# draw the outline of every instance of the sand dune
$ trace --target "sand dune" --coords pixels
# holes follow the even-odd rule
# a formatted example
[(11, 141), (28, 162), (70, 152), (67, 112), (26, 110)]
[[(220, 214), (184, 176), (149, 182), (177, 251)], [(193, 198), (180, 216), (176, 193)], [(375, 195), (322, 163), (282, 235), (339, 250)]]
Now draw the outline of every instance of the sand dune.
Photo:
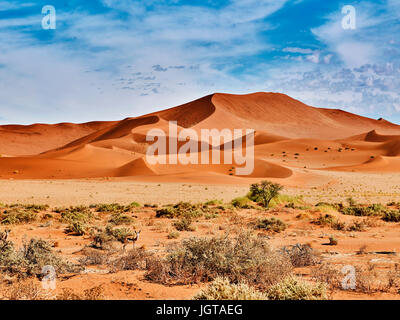
[(43, 124), (35, 124), (26, 126), (22, 125), (6, 125), (0, 126), (0, 154), (13, 155), (13, 156), (28, 155), (32, 155), (51, 150), (82, 137), (112, 125), (114, 122), (105, 122), (90, 122), (81, 124), (63, 123), (53, 125)]
[[(374, 120), (339, 110), (316, 108), (304, 104), (283, 94), (273, 93), (256, 93), (247, 95), (213, 94), (180, 106), (138, 117), (130, 118), (115, 122), (94, 122), (82, 124), (70, 124), (18, 126), (0, 126), (0, 152), (14, 157), (0, 157), (0, 178), (24, 179), (118, 177), (129, 177), (153, 181), (191, 181), (217, 183), (246, 182), (269, 178), (296, 185), (317, 177), (320, 170), (371, 172), (400, 172), (400, 127), (385, 120)], [(196, 142), (200, 151), (202, 144), (211, 145), (201, 140), (200, 130), (205, 129), (255, 129), (255, 167), (253, 173), (245, 177), (234, 176), (232, 168), (241, 167), (234, 162), (230, 164), (169, 165), (149, 164), (144, 157), (151, 142), (145, 140), (148, 130), (156, 128), (161, 129), (168, 133), (169, 121), (176, 121), (176, 135), (188, 128), (195, 130), (200, 139)], [(221, 150), (232, 148), (230, 142), (224, 145)], [(186, 142), (181, 140), (178, 144), (178, 150)]]

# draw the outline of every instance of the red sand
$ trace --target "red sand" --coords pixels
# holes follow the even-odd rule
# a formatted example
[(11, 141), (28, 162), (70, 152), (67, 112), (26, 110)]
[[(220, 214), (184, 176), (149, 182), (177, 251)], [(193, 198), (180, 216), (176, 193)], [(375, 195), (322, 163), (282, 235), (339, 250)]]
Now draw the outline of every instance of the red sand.
[[(279, 179), (282, 183), (300, 184), (308, 177), (317, 176), (319, 170), (366, 172), (400, 172), (400, 126), (381, 120), (374, 120), (339, 110), (316, 108), (306, 105), (283, 94), (273, 93), (256, 93), (247, 95), (214, 94), (177, 107), (134, 118), (129, 118), (116, 122), (94, 122), (82, 124), (64, 124), (51, 125), (37, 124), (29, 126), (0, 126), (0, 152), (4, 155), (0, 160), (0, 178), (29, 179), (57, 179), (111, 177), (130, 177), (134, 179), (205, 182), (210, 183), (248, 183), (254, 179), (267, 178)], [(144, 140), (149, 129), (160, 128), (168, 133), (168, 121), (177, 121), (179, 130), (190, 127), (199, 133), (201, 129), (255, 129), (255, 169), (252, 175), (245, 177), (230, 175), (230, 165), (152, 165), (146, 162), (145, 156), (149, 143)]]

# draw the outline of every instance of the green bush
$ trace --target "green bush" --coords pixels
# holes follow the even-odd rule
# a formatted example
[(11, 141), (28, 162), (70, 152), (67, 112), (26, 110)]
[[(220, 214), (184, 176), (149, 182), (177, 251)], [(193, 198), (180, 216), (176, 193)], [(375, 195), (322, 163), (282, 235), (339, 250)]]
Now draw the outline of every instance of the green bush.
[(178, 239), (180, 237), (180, 233), (176, 231), (171, 231), (168, 235), (168, 239)]
[(340, 209), (340, 212), (346, 215), (361, 216), (376, 216), (384, 214), (387, 210), (383, 205), (379, 204), (371, 204), (373, 205), (366, 206), (362, 206), (360, 205), (356, 206), (344, 207)]
[(316, 219), (312, 220), (312, 223), (323, 226), (326, 225), (332, 225), (337, 222), (337, 218), (330, 214), (324, 214), (326, 215), (321, 215)]
[(281, 220), (273, 217), (271, 218), (259, 219), (257, 223), (256, 224), (256, 228), (260, 229), (264, 229), (268, 231), (271, 231), (279, 233), (280, 232), (284, 231), (287, 227), (286, 223), (285, 223)]
[(248, 285), (245, 283), (234, 284), (230, 283), (229, 279), (225, 278), (217, 277), (208, 287), (193, 297), (194, 300), (267, 300), (268, 298), (265, 294)]
[(164, 208), (158, 209), (156, 212), (156, 217), (176, 218), (185, 217), (189, 217), (194, 218), (201, 217), (204, 213), (205, 212), (204, 207), (203, 209), (201, 205), (196, 205), (186, 202), (180, 202), (177, 204), (172, 206), (168, 206)]
[(400, 211), (388, 210), (390, 211), (386, 211), (383, 216), (382, 219), (387, 222), (400, 222)]
[(223, 201), (222, 200), (218, 200), (214, 199), (215, 200), (210, 200), (204, 203), (205, 207), (206, 206), (222, 205), (223, 203)]
[(192, 219), (189, 217), (183, 217), (177, 221), (174, 222), (174, 227), (179, 231), (194, 231), (195, 229), (192, 225)]
[(288, 256), (293, 266), (297, 268), (297, 267), (301, 267), (310, 266), (317, 264), (319, 260), (313, 249), (308, 245), (297, 244), (292, 246), (282, 248), (282, 252)]
[(231, 201), (231, 203), (235, 208), (250, 209), (254, 207), (251, 203), (251, 200), (247, 197), (237, 197)]
[(281, 282), (271, 287), (266, 293), (267, 297), (271, 300), (327, 300), (327, 288), (326, 284), (318, 282), (317, 284), (311, 284), (293, 277), (289, 277)]
[(122, 213), (131, 212), (132, 210), (141, 206), (140, 204), (136, 202), (132, 202), (131, 204), (127, 205), (121, 205), (117, 203), (105, 204), (100, 204), (92, 205), (91, 207), (95, 209), (96, 212), (107, 213)]
[(108, 227), (107, 229), (106, 227), (106, 232), (116, 240), (123, 243), (125, 242), (127, 238), (133, 235), (133, 232), (128, 228), (114, 228)]
[(87, 231), (88, 228), (86, 224), (80, 221), (73, 221), (75, 222), (71, 222), (66, 229), (67, 234), (68, 233), (72, 233), (75, 235), (80, 236), (84, 235)]
[(266, 209), (269, 205), (269, 204), (273, 198), (279, 195), (279, 193), (283, 188), (284, 187), (280, 185), (269, 181), (261, 181), (260, 183), (252, 184), (250, 188), (250, 194), (249, 198), (254, 201), (259, 202), (261, 202)]
[(56, 208), (54, 211), (61, 214), (61, 221), (66, 223), (81, 222), (87, 223), (88, 222), (93, 218), (93, 214), (90, 210), (89, 207), (83, 206), (72, 206), (68, 208)]
[(37, 212), (29, 210), (23, 209), (16, 209), (15, 208), (11, 209), (5, 210), (1, 216), (1, 224), (17, 224), (28, 223), (36, 221), (38, 216)]
[(122, 213), (116, 213), (112, 215), (108, 222), (112, 224), (117, 225), (130, 224), (134, 222), (134, 218), (132, 218), (132, 217)]

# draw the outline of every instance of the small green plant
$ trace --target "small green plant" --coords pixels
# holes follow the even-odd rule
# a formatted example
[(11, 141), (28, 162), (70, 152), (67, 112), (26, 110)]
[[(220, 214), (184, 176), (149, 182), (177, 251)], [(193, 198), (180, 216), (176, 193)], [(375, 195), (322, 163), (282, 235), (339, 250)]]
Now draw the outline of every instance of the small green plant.
[(108, 222), (115, 225), (126, 225), (131, 224), (134, 222), (134, 218), (132, 218), (132, 217), (122, 213), (116, 213), (112, 215)]
[(382, 219), (387, 222), (400, 222), (400, 211), (399, 211), (389, 210), (391, 211), (386, 211), (383, 216)]
[(312, 223), (315, 224), (322, 226), (328, 225), (330, 226), (336, 223), (337, 221), (336, 217), (330, 214), (324, 214), (326, 215), (321, 215), (316, 219), (312, 220)]
[(205, 202), (204, 205), (207, 206), (222, 205), (223, 203), (223, 201), (222, 200), (218, 200), (214, 199), (215, 200), (210, 200)]
[(292, 276), (285, 279), (281, 282), (271, 287), (266, 293), (267, 297), (271, 300), (327, 300), (327, 288), (326, 284), (319, 282), (315, 284), (308, 283)]
[(171, 231), (168, 235), (168, 239), (178, 239), (180, 237), (180, 233), (176, 231)]
[(195, 300), (266, 300), (268, 299), (267, 295), (261, 292), (245, 283), (232, 284), (227, 278), (218, 277), (205, 289), (192, 298)]
[(93, 218), (93, 214), (90, 210), (89, 207), (83, 206), (76, 206), (74, 207), (72, 206), (68, 208), (56, 208), (54, 211), (61, 214), (61, 221), (66, 223), (70, 223), (77, 222), (77, 221), (87, 223)]
[(245, 197), (237, 197), (231, 201), (231, 203), (235, 208), (250, 209), (254, 206), (251, 205), (251, 201), (249, 198)]
[(106, 228), (106, 232), (116, 240), (122, 243), (125, 243), (128, 237), (132, 236), (133, 234), (133, 232), (128, 228), (113, 228), (109, 226)]
[(257, 221), (256, 226), (257, 229), (263, 229), (268, 231), (272, 231), (278, 233), (284, 231), (287, 227), (287, 226), (282, 220), (272, 217), (273, 218), (260, 219)]
[(261, 202), (266, 209), (273, 198), (279, 195), (279, 193), (283, 188), (283, 186), (279, 185), (280, 184), (269, 182), (271, 181), (263, 181), (259, 182), (261, 183), (252, 184), (250, 188), (250, 199), (254, 201)]
[(38, 216), (37, 212), (31, 210), (15, 208), (13, 208), (5, 210), (1, 216), (1, 224), (17, 224), (28, 223), (33, 222), (37, 220)]
[(194, 231), (195, 229), (192, 225), (193, 220), (189, 217), (183, 217), (177, 221), (174, 222), (174, 227), (179, 231)]
[(328, 245), (335, 246), (338, 244), (338, 240), (333, 236), (331, 236), (329, 237), (329, 241)]
[(85, 234), (86, 233), (88, 228), (86, 224), (80, 221), (73, 221), (75, 222), (71, 222), (66, 229), (67, 234), (68, 233), (71, 233), (77, 236), (81, 236)]
[(201, 217), (204, 213), (204, 211), (201, 205), (196, 205), (186, 202), (181, 202), (177, 204), (172, 206), (170, 205), (160, 209), (156, 211), (156, 217), (176, 218), (178, 217), (187, 216), (191, 216), (189, 217), (194, 218)]

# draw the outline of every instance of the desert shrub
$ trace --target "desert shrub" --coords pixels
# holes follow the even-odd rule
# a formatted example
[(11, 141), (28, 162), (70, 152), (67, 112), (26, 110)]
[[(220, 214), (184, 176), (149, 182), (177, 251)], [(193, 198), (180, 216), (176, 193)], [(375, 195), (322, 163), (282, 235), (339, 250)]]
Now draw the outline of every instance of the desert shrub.
[(17, 271), (21, 264), (21, 258), (18, 254), (14, 247), (14, 243), (11, 241), (0, 241), (0, 266), (3, 272), (10, 273), (18, 272)]
[(252, 206), (251, 201), (248, 197), (237, 197), (231, 201), (231, 204), (236, 208), (249, 209), (253, 208), (253, 204)]
[(117, 203), (105, 204), (101, 204), (91, 205), (91, 208), (94, 208), (96, 212), (105, 213), (124, 213), (133, 211), (136, 207), (137, 208), (142, 206), (140, 204), (136, 202), (132, 202), (131, 204), (127, 205), (122, 205)]
[(336, 246), (338, 244), (338, 240), (333, 236), (330, 236), (329, 239), (329, 241), (328, 245)]
[(62, 214), (61, 215), (61, 221), (66, 223), (81, 222), (87, 223), (88, 222), (93, 218), (93, 214), (90, 210), (89, 207), (83, 206), (72, 206), (68, 208), (56, 208), (54, 212)]
[(175, 214), (175, 210), (171, 207), (166, 207), (164, 208), (163, 208), (156, 210), (156, 216), (157, 218), (161, 217), (170, 218), (174, 218)]
[(201, 217), (204, 213), (203, 209), (201, 205), (197, 205), (186, 202), (180, 202), (177, 204), (172, 206), (168, 206), (164, 208), (158, 209), (156, 212), (156, 217), (176, 218), (183, 217), (189, 217), (194, 218)]
[(321, 215), (316, 219), (312, 220), (312, 223), (318, 225), (323, 226), (327, 225), (331, 226), (333, 224), (337, 222), (337, 218), (330, 214), (324, 214), (326, 215)]
[(382, 220), (386, 221), (387, 222), (400, 222), (400, 211), (388, 210), (383, 215)]
[(47, 210), (49, 207), (49, 205), (45, 204), (46, 205), (40, 204), (27, 204), (22, 206), (28, 210), (32, 210), (38, 212)]
[(278, 233), (284, 231), (287, 227), (286, 223), (285, 223), (281, 220), (273, 217), (271, 218), (259, 219), (256, 224), (255, 227), (258, 229), (263, 229), (269, 231), (277, 232)]
[(56, 296), (57, 301), (58, 300), (103, 300), (105, 299), (104, 294), (104, 290), (103, 285), (99, 285), (85, 290), (83, 294), (77, 294), (73, 289), (69, 288), (63, 288), (61, 289), (61, 293)]
[(217, 218), (219, 217), (218, 213), (206, 213), (204, 216), (204, 218), (208, 220)]
[(270, 201), (269, 206), (271, 208), (287, 204), (290, 204), (290, 206), (299, 207), (304, 206), (304, 201), (302, 197), (303, 196), (293, 196), (285, 194), (279, 194), (276, 196)]
[(69, 224), (65, 231), (66, 233), (70, 233), (76, 235), (76, 236), (80, 236), (85, 235), (88, 229), (88, 226), (84, 223), (80, 221), (74, 221)]
[(296, 244), (296, 245), (289, 247), (284, 247), (282, 250), (284, 254), (288, 255), (289, 258), (291, 262), (294, 267), (300, 267), (311, 266), (317, 264), (319, 260), (313, 249), (308, 245)]
[(194, 300), (268, 300), (267, 296), (263, 293), (245, 283), (241, 283), (235, 284), (230, 283), (229, 279), (225, 278), (217, 277), (208, 287), (203, 290), (193, 297)]
[(390, 201), (392, 202), (387, 203), (387, 206), (390, 206), (388, 207), (393, 206), (397, 208), (400, 208), (400, 202)]
[(8, 290), (6, 290), (2, 298), (6, 300), (49, 300), (54, 298), (52, 294), (48, 290), (44, 290), (39, 283), (37, 283), (33, 280), (27, 280), (29, 281), (19, 282), (11, 285)]
[(105, 265), (109, 262), (110, 258), (109, 254), (107, 252), (106, 254), (102, 251), (97, 250), (86, 247), (84, 250), (84, 255), (83, 257), (79, 259), (79, 263), (84, 266), (95, 265)]
[[(336, 230), (345, 230), (346, 228), (346, 223), (338, 220), (337, 220), (335, 221), (331, 224), (331, 227)], [(354, 226), (353, 224), (352, 226)]]
[(29, 242), (25, 242), (22, 249), (20, 253), (20, 259), (23, 267), (25, 268), (28, 275), (40, 275), (44, 266), (49, 265), (53, 266), (57, 273), (62, 273), (66, 272), (75, 271), (76, 269), (74, 266), (64, 260), (53, 252), (51, 245), (47, 242), (45, 240), (32, 238)]
[(178, 239), (180, 235), (180, 233), (176, 231), (171, 231), (168, 235), (168, 239)]
[(288, 277), (281, 282), (275, 285), (268, 289), (266, 293), (267, 297), (271, 300), (327, 300), (327, 288), (326, 284), (319, 282), (315, 284), (308, 283), (304, 281), (298, 279), (292, 276), (293, 277)]
[(318, 203), (317, 203), (315, 207), (321, 212), (326, 214), (328, 213), (337, 212), (338, 208), (333, 204), (326, 203), (322, 202)]
[(356, 206), (357, 205), (355, 200), (351, 197), (347, 198), (346, 201), (347, 201), (349, 206), (352, 207)]
[(222, 200), (218, 200), (214, 199), (215, 200), (210, 200), (204, 203), (205, 207), (206, 206), (222, 205), (223, 203), (223, 201)]
[(132, 230), (131, 230), (128, 228), (112, 228), (110, 227), (106, 229), (107, 234), (109, 234), (114, 239), (120, 242), (124, 243), (128, 237), (132, 236), (133, 234)]
[(134, 218), (132, 218), (132, 217), (122, 213), (116, 213), (112, 215), (108, 222), (112, 224), (117, 225), (130, 224), (134, 222)]
[(247, 233), (241, 233), (231, 240), (228, 236), (208, 238), (202, 238), (194, 237), (184, 240), (180, 243), (168, 249), (168, 253), (166, 257), (160, 260), (155, 259), (149, 263), (146, 277), (150, 280), (163, 283), (191, 283), (199, 281), (203, 282), (216, 279), (219, 276), (225, 277), (235, 284), (245, 280), (250, 285), (254, 285), (261, 288), (265, 288), (280, 281), (290, 273), (292, 269), (292, 265), (286, 255), (271, 250), (265, 239), (256, 238)]
[(9, 209), (5, 210), (1, 216), (1, 224), (16, 224), (29, 223), (37, 220), (38, 215), (36, 211), (31, 210), (12, 208), (13, 209)]
[(373, 205), (366, 206), (362, 206), (360, 205), (356, 206), (344, 207), (340, 209), (340, 212), (346, 215), (361, 216), (375, 216), (384, 214), (387, 210), (383, 205), (379, 204), (371, 204)]
[(133, 202), (129, 204), (129, 207), (132, 208), (140, 208), (142, 205), (140, 203), (136, 202)]
[(192, 218), (188, 217), (182, 217), (182, 218), (174, 222), (174, 227), (179, 231), (194, 231), (195, 229), (194, 225), (193, 227), (192, 224)]
[(15, 274), (23, 276), (28, 275), (34, 275), (39, 276), (41, 273), (44, 266), (49, 265), (53, 266), (57, 273), (77, 271), (79, 268), (65, 261), (53, 252), (50, 244), (44, 240), (32, 238), (29, 242), (24, 242), (22, 249), (18, 251), (14, 249), (14, 244), (10, 241), (0, 241), (0, 266), (6, 273)]
[(260, 183), (252, 184), (250, 188), (250, 193), (249, 198), (254, 201), (259, 202), (261, 202), (266, 209), (269, 205), (270, 201), (275, 197), (279, 195), (279, 193), (283, 188), (284, 187), (280, 185), (269, 181), (261, 181)]
[(346, 230), (349, 231), (358, 232), (365, 231), (366, 227), (366, 223), (363, 221), (353, 221), (351, 224), (346, 227)]
[(153, 254), (147, 251), (142, 247), (140, 248), (134, 248), (128, 252), (124, 255), (110, 262), (109, 265), (113, 272), (124, 270), (147, 270), (147, 261), (152, 258)]
[(324, 263), (313, 269), (311, 275), (313, 280), (327, 284), (331, 289), (338, 289), (342, 288), (341, 282), (343, 278), (343, 274), (337, 269), (331, 266), (331, 264), (325, 263)]
[(92, 244), (90, 245), (93, 247), (103, 249), (112, 249), (112, 241), (118, 241), (122, 243), (126, 243), (127, 238), (133, 235), (133, 231), (128, 228), (115, 228), (111, 225), (107, 225), (105, 229), (98, 229), (97, 233), (94, 235)]

